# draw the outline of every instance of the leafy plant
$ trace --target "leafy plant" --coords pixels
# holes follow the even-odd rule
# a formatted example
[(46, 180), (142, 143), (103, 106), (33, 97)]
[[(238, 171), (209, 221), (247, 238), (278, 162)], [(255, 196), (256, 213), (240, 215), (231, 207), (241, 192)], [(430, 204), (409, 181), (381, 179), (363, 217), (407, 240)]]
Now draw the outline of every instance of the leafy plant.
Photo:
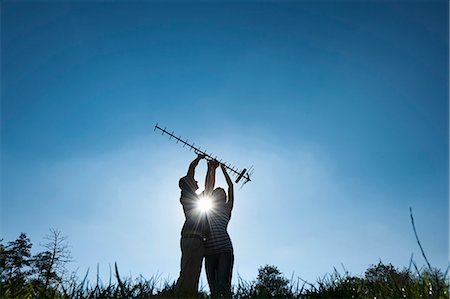
[[(121, 276), (117, 264), (114, 265), (114, 276), (111, 267), (108, 284), (102, 283), (97, 265), (97, 276), (95, 284), (91, 284), (88, 280), (89, 269), (80, 281), (76, 272), (68, 276), (65, 265), (71, 261), (70, 253), (66, 239), (57, 230), (50, 230), (50, 234), (45, 237), (44, 250), (31, 257), (30, 251), (32, 244), (24, 232), (17, 239), (4, 245), (0, 239), (0, 298), (65, 298), (69, 299), (100, 298), (173, 298), (175, 283), (169, 280), (161, 281), (159, 275), (146, 279), (141, 276), (135, 279)], [(400, 269), (380, 261), (367, 269), (362, 277), (354, 276), (344, 269), (343, 275), (336, 270), (311, 283), (299, 278), (295, 280), (285, 278), (276, 266), (268, 265), (259, 268), (256, 280), (247, 282), (238, 276), (238, 283), (233, 288), (233, 298), (245, 299), (250, 298), (377, 298), (449, 298), (449, 267), (445, 272), (430, 265), (420, 242), (415, 227), (412, 210), (410, 210), (413, 229), (416, 239), (426, 263), (426, 268), (418, 268), (412, 257), (408, 268)], [(203, 289), (197, 293), (197, 298), (210, 298)]]

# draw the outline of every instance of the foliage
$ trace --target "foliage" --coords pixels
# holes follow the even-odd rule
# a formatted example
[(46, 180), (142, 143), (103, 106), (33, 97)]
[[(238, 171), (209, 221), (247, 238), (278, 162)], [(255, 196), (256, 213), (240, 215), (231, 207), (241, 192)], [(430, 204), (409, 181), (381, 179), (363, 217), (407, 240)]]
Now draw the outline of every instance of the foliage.
[(364, 277), (355, 277), (346, 272), (342, 275), (335, 269), (333, 273), (325, 276), (317, 281), (317, 286), (313, 286), (304, 292), (304, 298), (420, 298), (449, 298), (448, 290), (450, 286), (447, 274), (442, 273), (442, 271), (433, 268), (431, 272), (429, 269), (419, 270), (415, 273), (408, 269), (399, 270), (392, 265), (380, 262), (376, 265), (373, 265), (366, 270)]
[(289, 280), (282, 276), (281, 273), (276, 266), (267, 265), (258, 269), (258, 274), (255, 288), (257, 296), (261, 298), (282, 298), (291, 297), (292, 294), (289, 287)]
[[(276, 266), (266, 265), (258, 269), (258, 275), (255, 281), (245, 282), (240, 276), (232, 298), (387, 298), (448, 298), (449, 282), (448, 272), (444, 273), (437, 269), (418, 269), (414, 263), (415, 273), (409, 269), (400, 270), (389, 264), (385, 264), (381, 262), (368, 268), (363, 277), (352, 276), (346, 271), (341, 275), (335, 268), (333, 273), (326, 275), (313, 284), (299, 279), (295, 280), (285, 278)], [(89, 270), (81, 281), (75, 273), (63, 280), (54, 268), (42, 267), (42, 265), (51, 265), (47, 251), (39, 253), (32, 257), (29, 253), (31, 244), (25, 234), (21, 234), (17, 241), (9, 242), (6, 246), (1, 245), (1, 275), (0, 298), (7, 298), (114, 298), (174, 298), (174, 283), (167, 280), (162, 282), (158, 276), (147, 279), (141, 276), (135, 279), (122, 277), (116, 264), (107, 284), (102, 282), (97, 269), (97, 279), (95, 284), (91, 284), (87, 279)], [(208, 298), (208, 293), (200, 291), (197, 298)], [(47, 285), (46, 281), (54, 281)]]
[(276, 266), (270, 265), (266, 265), (258, 269), (258, 275), (256, 281), (250, 282), (245, 282), (242, 278), (238, 277), (238, 284), (234, 296), (237, 298), (289, 298), (293, 297), (292, 287), (290, 281), (284, 277), (280, 271)]
[(2, 296), (21, 297), (27, 288), (27, 279), (31, 272), (30, 266), (31, 264), (31, 258), (30, 250), (32, 245), (25, 233), (21, 233), (17, 240), (9, 242), (5, 247), (2, 243), (0, 246), (1, 250), (0, 259), (0, 295)]
[(36, 280), (43, 283), (45, 288), (51, 287), (56, 289), (62, 281), (67, 271), (66, 268), (66, 264), (71, 262), (71, 256), (66, 239), (66, 237), (61, 236), (61, 232), (50, 228), (50, 234), (44, 237), (47, 242), (43, 246), (46, 250), (35, 255), (33, 262), (33, 273), (37, 276)]
[[(158, 276), (147, 279), (141, 276), (136, 279), (121, 277), (116, 263), (114, 269), (115, 278), (113, 283), (111, 270), (108, 284), (103, 283), (100, 278), (97, 265), (97, 277), (95, 285), (87, 280), (89, 269), (81, 281), (74, 272), (69, 277), (65, 265), (71, 261), (71, 257), (66, 238), (61, 236), (60, 231), (50, 230), (50, 234), (45, 237), (47, 243), (42, 245), (45, 250), (32, 256), (30, 252), (32, 245), (25, 233), (21, 233), (17, 240), (3, 244), (3, 238), (0, 242), (0, 298), (66, 298), (70, 299), (99, 298), (173, 298), (175, 283), (167, 280), (162, 282)], [(449, 268), (444, 272), (430, 265), (417, 236), (411, 210), (411, 219), (417, 242), (428, 267), (419, 269), (412, 258), (409, 267), (401, 270), (390, 264), (385, 264), (380, 261), (375, 265), (371, 265), (361, 277), (351, 275), (346, 269), (342, 275), (335, 269), (331, 274), (327, 274), (314, 283), (310, 283), (299, 278), (297, 280), (285, 278), (276, 266), (268, 265), (259, 268), (256, 280), (248, 282), (238, 276), (238, 284), (234, 287), (233, 298), (241, 299), (252, 298), (396, 298), (449, 298), (450, 281), (449, 276)], [(198, 293), (198, 298), (209, 298), (207, 293), (202, 290)]]
[(66, 273), (65, 266), (70, 260), (70, 254), (65, 237), (62, 237), (59, 231), (50, 229), (50, 234), (44, 238), (49, 242), (43, 245), (46, 250), (35, 255), (31, 256), (32, 243), (25, 233), (21, 233), (19, 237), (14, 241), (8, 242), (7, 246), (0, 244), (0, 297), (11, 298), (21, 298), (44, 297), (56, 298), (62, 296), (59, 287), (63, 280)]

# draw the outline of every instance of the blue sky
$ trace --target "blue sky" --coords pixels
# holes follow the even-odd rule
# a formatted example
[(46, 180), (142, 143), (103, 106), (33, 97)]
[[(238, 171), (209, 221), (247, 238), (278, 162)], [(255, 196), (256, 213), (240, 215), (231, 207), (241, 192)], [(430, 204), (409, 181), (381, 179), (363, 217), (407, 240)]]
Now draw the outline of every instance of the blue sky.
[[(105, 1), (59, 2), (3, 1), (1, 5), (1, 178), (1, 236), (9, 241), (26, 231), (37, 249), (50, 228), (57, 228), (67, 235), (75, 262), (70, 266), (82, 273), (100, 263), (100, 271), (108, 277), (108, 265), (117, 262), (124, 275), (149, 277), (158, 274), (173, 280), (177, 278), (180, 258), (179, 236), (184, 217), (179, 202), (178, 181), (195, 155), (152, 131), (157, 122), (241, 168), (255, 165), (254, 180), (236, 193), (235, 209), (229, 228), (235, 251), (234, 278), (255, 279), (259, 265), (274, 264), (286, 275), (312, 280), (343, 266), (356, 276), (380, 260), (401, 267), (408, 265), (412, 253), (418, 265), (424, 264), (410, 224), (409, 207), (413, 208), (417, 229), (431, 264), (444, 269), (449, 264), (448, 145), (449, 127), (448, 82), (448, 1), (423, 1), (169, 2), (113, 2)], [(202, 182), (206, 165), (199, 164), (197, 179)], [(219, 174), (218, 185), (225, 185)]]

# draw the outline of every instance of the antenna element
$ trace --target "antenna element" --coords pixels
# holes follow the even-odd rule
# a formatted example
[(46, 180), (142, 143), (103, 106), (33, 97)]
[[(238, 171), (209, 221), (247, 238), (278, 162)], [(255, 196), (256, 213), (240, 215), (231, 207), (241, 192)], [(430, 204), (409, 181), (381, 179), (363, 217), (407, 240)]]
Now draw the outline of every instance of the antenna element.
[(250, 168), (251, 172), (245, 168), (241, 171), (233, 166), (232, 168), (230, 163), (227, 163), (221, 159), (219, 159), (211, 154), (207, 154), (206, 151), (200, 150), (200, 147), (196, 147), (193, 143), (188, 143), (188, 139), (185, 140), (181, 139), (181, 136), (177, 137), (172, 130), (172, 134), (164, 128), (159, 127), (157, 122), (154, 128), (154, 131), (158, 130), (161, 131), (161, 135), (168, 135), (170, 139), (174, 138), (177, 144), (179, 142), (183, 144), (183, 147), (187, 147), (191, 150), (194, 150), (194, 153), (204, 155), (207, 160), (214, 160), (218, 161), (227, 169), (232, 173), (230, 174), (237, 176), (235, 183), (237, 183), (243, 179), (243, 185), (251, 181), (250, 175), (253, 167)]

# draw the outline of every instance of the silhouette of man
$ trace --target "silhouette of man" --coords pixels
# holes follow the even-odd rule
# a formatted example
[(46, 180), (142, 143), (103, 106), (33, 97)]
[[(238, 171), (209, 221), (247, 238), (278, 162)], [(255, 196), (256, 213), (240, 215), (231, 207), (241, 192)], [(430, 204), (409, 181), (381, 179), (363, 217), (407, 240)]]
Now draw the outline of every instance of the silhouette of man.
[[(194, 177), (195, 173), (195, 169), (201, 159), (206, 157), (200, 154), (191, 162), (186, 176), (182, 177), (179, 181), (179, 186), (181, 190), (181, 196), (180, 200), (186, 218), (181, 233), (181, 240), (180, 244), (182, 253), (180, 274), (175, 287), (175, 297), (198, 297), (198, 284), (203, 260), (205, 252), (204, 243), (208, 228), (206, 216), (199, 208), (198, 205), (200, 199), (196, 192), (199, 189), (198, 184)], [(205, 192), (199, 196), (204, 196), (204, 194), (212, 192), (211, 177), (210, 163), (208, 163), (208, 169), (205, 181)]]
[[(226, 180), (228, 187), (228, 197), (224, 189), (219, 187), (213, 190), (212, 195), (213, 207), (208, 213), (209, 233), (205, 243), (205, 263), (207, 278), (212, 298), (224, 297), (231, 298), (231, 286), (232, 272), (234, 260), (233, 248), (232, 243), (227, 231), (227, 227), (230, 220), (234, 202), (234, 195), (233, 184), (223, 164), (220, 164), (221, 168)], [(211, 173), (210, 178), (215, 179), (214, 173), (219, 164), (213, 161), (210, 169)], [(211, 182), (213, 189), (215, 181)]]

